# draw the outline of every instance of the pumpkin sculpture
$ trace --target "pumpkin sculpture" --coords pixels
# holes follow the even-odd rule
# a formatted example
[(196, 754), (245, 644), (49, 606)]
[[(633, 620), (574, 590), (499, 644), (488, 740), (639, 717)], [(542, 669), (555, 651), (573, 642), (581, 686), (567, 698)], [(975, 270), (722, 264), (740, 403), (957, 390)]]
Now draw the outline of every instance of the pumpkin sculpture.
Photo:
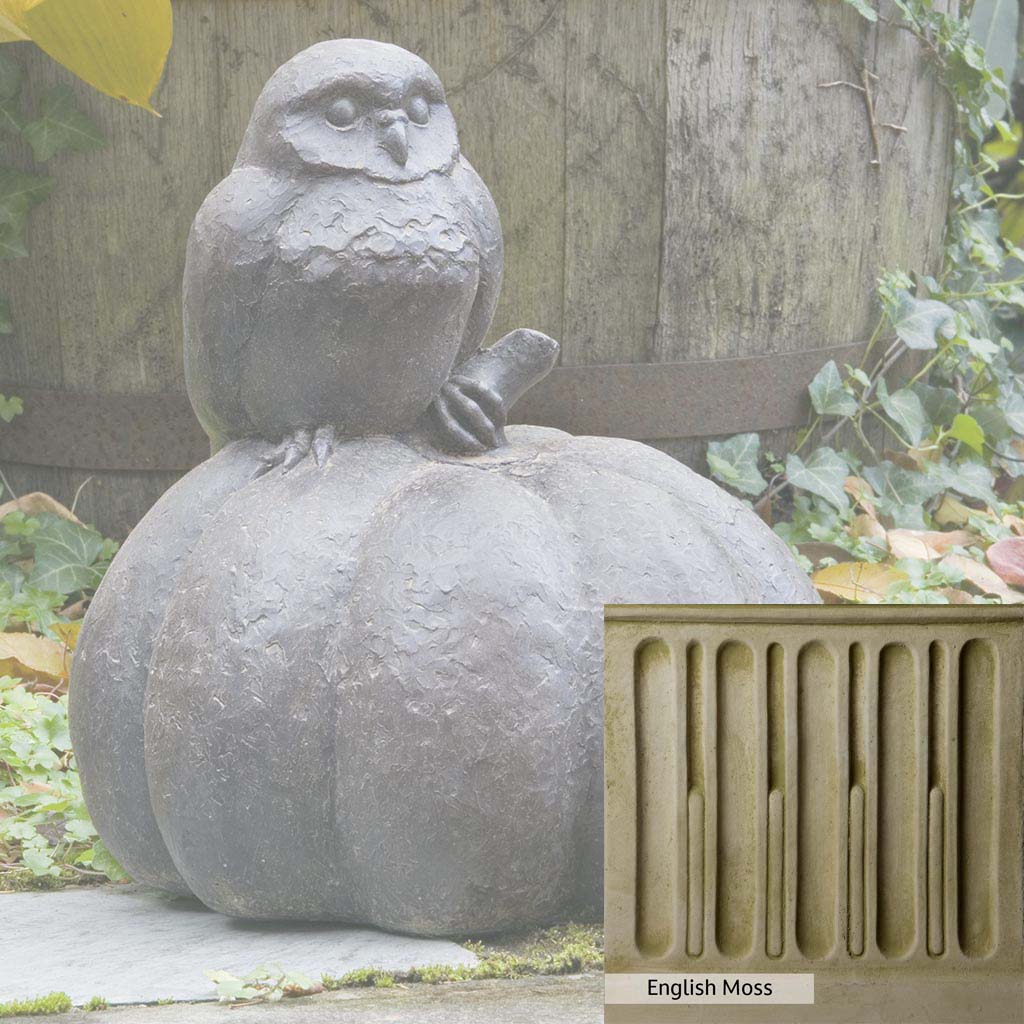
[[(73, 665), (70, 720), (87, 804), (104, 842), (135, 878), (243, 918), (340, 919), (422, 934), (481, 933), (542, 922), (601, 900), (601, 605), (610, 602), (813, 602), (809, 583), (784, 546), (751, 511), (668, 456), (639, 443), (503, 425), (509, 404), (552, 363), (557, 347), (542, 335), (521, 330), (465, 361), (488, 327), (500, 276), (500, 231), (457, 145), (418, 177), (387, 179), (382, 168), (317, 170), (314, 207), (300, 178), (276, 176), (303, 195), (288, 205), (249, 162), (259, 147), (249, 139), (231, 176), (207, 199), (190, 243), (185, 302), (195, 350), (186, 363), (197, 412), (220, 449), (167, 493), (125, 542), (91, 604)], [(269, 111), (285, 110), (275, 130), (303, 137), (312, 95), (339, 133), (382, 131), (384, 153), (401, 168), (416, 167), (415, 137), (396, 140), (393, 127), (446, 122), (443, 91), (426, 64), (393, 46), (340, 40), (312, 47), (276, 72), (257, 104), (250, 129), (267, 130)], [(374, 287), (385, 288), (374, 329), (400, 337), (429, 387), (411, 395), (408, 365), (391, 380), (365, 351), (374, 325), (358, 319)], [(463, 213), (427, 208), (396, 230), (398, 206), (431, 202), (426, 178), (459, 174), (472, 186)], [(455, 312), (424, 316), (422, 289), (404, 307), (399, 299), (417, 270), (448, 287), (436, 296)], [(250, 387), (273, 394), (275, 358), (288, 395), (255, 424)], [(306, 286), (314, 310), (284, 338), (290, 319), (273, 306)], [(297, 252), (295, 216), (308, 218), (312, 251)], [(370, 180), (381, 190), (378, 212), (357, 211)], [(240, 279), (225, 267), (212, 282), (208, 262), (241, 259)], [(366, 375), (358, 402), (346, 365)], [(305, 401), (295, 381), (304, 374), (316, 383)], [(343, 379), (334, 393), (323, 355)], [(335, 316), (334, 348), (322, 332)], [(234, 314), (252, 319), (238, 337)]]

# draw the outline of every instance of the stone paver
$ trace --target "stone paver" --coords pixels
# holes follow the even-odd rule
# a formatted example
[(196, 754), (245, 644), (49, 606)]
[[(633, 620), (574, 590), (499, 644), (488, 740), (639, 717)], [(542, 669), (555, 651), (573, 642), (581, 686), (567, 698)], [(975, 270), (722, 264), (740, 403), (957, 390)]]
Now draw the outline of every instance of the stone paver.
[(243, 922), (218, 915), (191, 901), (170, 900), (136, 887), (113, 886), (59, 891), (0, 894), (0, 1002), (34, 997), (53, 991), (65, 991), (76, 1005), (100, 995), (112, 1004), (149, 1002), (160, 999), (197, 1000), (216, 998), (213, 988), (203, 971), (222, 968), (238, 975), (266, 962), (301, 971), (316, 979), (324, 972), (337, 976), (357, 968), (370, 966), (399, 970), (432, 963), (471, 964), (477, 960), (471, 952), (453, 942), (396, 936), (371, 930), (330, 925)]
[(99, 1014), (79, 1011), (57, 1016), (14, 1018), (18, 1024), (307, 1024), (497, 1024), (600, 1024), (603, 1014), (601, 977), (592, 975), (583, 977), (537, 978), (513, 981), (484, 981), (453, 985), (434, 986), (419, 984), (387, 990), (353, 990), (253, 1006), (235, 1007), (206, 1003), (156, 1007), (121, 1007)]

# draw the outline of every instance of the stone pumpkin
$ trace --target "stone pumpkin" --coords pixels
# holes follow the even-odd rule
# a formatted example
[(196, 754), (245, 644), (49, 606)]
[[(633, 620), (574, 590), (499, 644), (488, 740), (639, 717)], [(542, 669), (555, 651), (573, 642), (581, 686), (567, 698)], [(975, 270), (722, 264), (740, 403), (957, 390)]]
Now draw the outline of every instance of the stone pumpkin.
[[(322, 418), (332, 399), (323, 365), (287, 367), (317, 379), (315, 417), (281, 405), (275, 431), (260, 432), (219, 413), (210, 432), (222, 447), (167, 493), (125, 542), (91, 604), (76, 654), (71, 685), (71, 725), (87, 804), (102, 838), (134, 878), (173, 892), (194, 894), (217, 911), (249, 918), (335, 919), (424, 934), (482, 933), (545, 922), (601, 901), (602, 604), (610, 602), (806, 602), (814, 592), (786, 548), (749, 509), (669, 457), (638, 443), (524, 426), (502, 429), (509, 405), (551, 365), (558, 347), (543, 335), (519, 330), (450, 371), (452, 345), (427, 345), (409, 358), (427, 364), (434, 383), (419, 399), (395, 395), (401, 418), (386, 428), (388, 381), (366, 381), (380, 404), (364, 422), (339, 392), (336, 418)], [(343, 41), (312, 47), (325, 81), (336, 57), (349, 89), (365, 44)], [(388, 289), (422, 259), (437, 273), (437, 253), (405, 251), (403, 272), (387, 269)], [(339, 366), (368, 331), (350, 323), (336, 340)], [(490, 244), (484, 305), (489, 322), (499, 246)], [(423, 112), (403, 89), (385, 82), (383, 101)], [(464, 317), (420, 322), (423, 331), (465, 331)], [(351, 126), (353, 111), (327, 89), (323, 102)], [(400, 116), (368, 109), (366, 121), (390, 131)], [(287, 319), (277, 314), (258, 342), (270, 346)], [(305, 80), (284, 67), (266, 89)], [(311, 302), (333, 302), (318, 276)], [(404, 149), (387, 134), (385, 152), (397, 161)], [(332, 273), (357, 274), (342, 252)], [(203, 280), (186, 281), (186, 303), (202, 289)], [(197, 390), (208, 403), (214, 393), (207, 378)], [(279, 290), (263, 296), (264, 316)]]

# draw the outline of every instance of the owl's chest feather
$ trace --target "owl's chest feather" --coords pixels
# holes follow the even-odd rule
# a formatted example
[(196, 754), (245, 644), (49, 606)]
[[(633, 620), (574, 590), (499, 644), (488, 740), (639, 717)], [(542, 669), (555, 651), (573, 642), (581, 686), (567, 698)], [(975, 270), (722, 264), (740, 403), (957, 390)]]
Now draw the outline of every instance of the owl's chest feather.
[(460, 279), (476, 276), (479, 255), (470, 215), (447, 175), (433, 174), (422, 180), (398, 185), (380, 183), (364, 178), (330, 178), (306, 190), (285, 216), (277, 234), (278, 260), (307, 280), (340, 277), (353, 284), (366, 274), (376, 278), (383, 269), (404, 278), (408, 272)]

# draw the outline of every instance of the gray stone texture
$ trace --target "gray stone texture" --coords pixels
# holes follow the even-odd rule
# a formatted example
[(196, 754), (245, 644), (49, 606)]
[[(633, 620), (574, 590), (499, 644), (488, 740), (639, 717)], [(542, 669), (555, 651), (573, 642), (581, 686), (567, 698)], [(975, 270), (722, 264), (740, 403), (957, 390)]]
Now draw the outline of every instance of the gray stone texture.
[(477, 958), (463, 947), (449, 941), (386, 935), (376, 931), (333, 925), (241, 922), (213, 913), (192, 899), (167, 898), (132, 887), (101, 887), (66, 891), (0, 894), (0, 1002), (32, 998), (55, 991), (66, 993), (77, 1006), (98, 995), (112, 1004), (150, 1002), (162, 999), (215, 1000), (215, 988), (204, 972), (221, 969), (240, 976), (263, 964), (277, 964), (288, 970), (300, 970), (316, 981), (324, 972), (336, 977), (364, 966), (400, 970), (432, 963), (473, 964)]

